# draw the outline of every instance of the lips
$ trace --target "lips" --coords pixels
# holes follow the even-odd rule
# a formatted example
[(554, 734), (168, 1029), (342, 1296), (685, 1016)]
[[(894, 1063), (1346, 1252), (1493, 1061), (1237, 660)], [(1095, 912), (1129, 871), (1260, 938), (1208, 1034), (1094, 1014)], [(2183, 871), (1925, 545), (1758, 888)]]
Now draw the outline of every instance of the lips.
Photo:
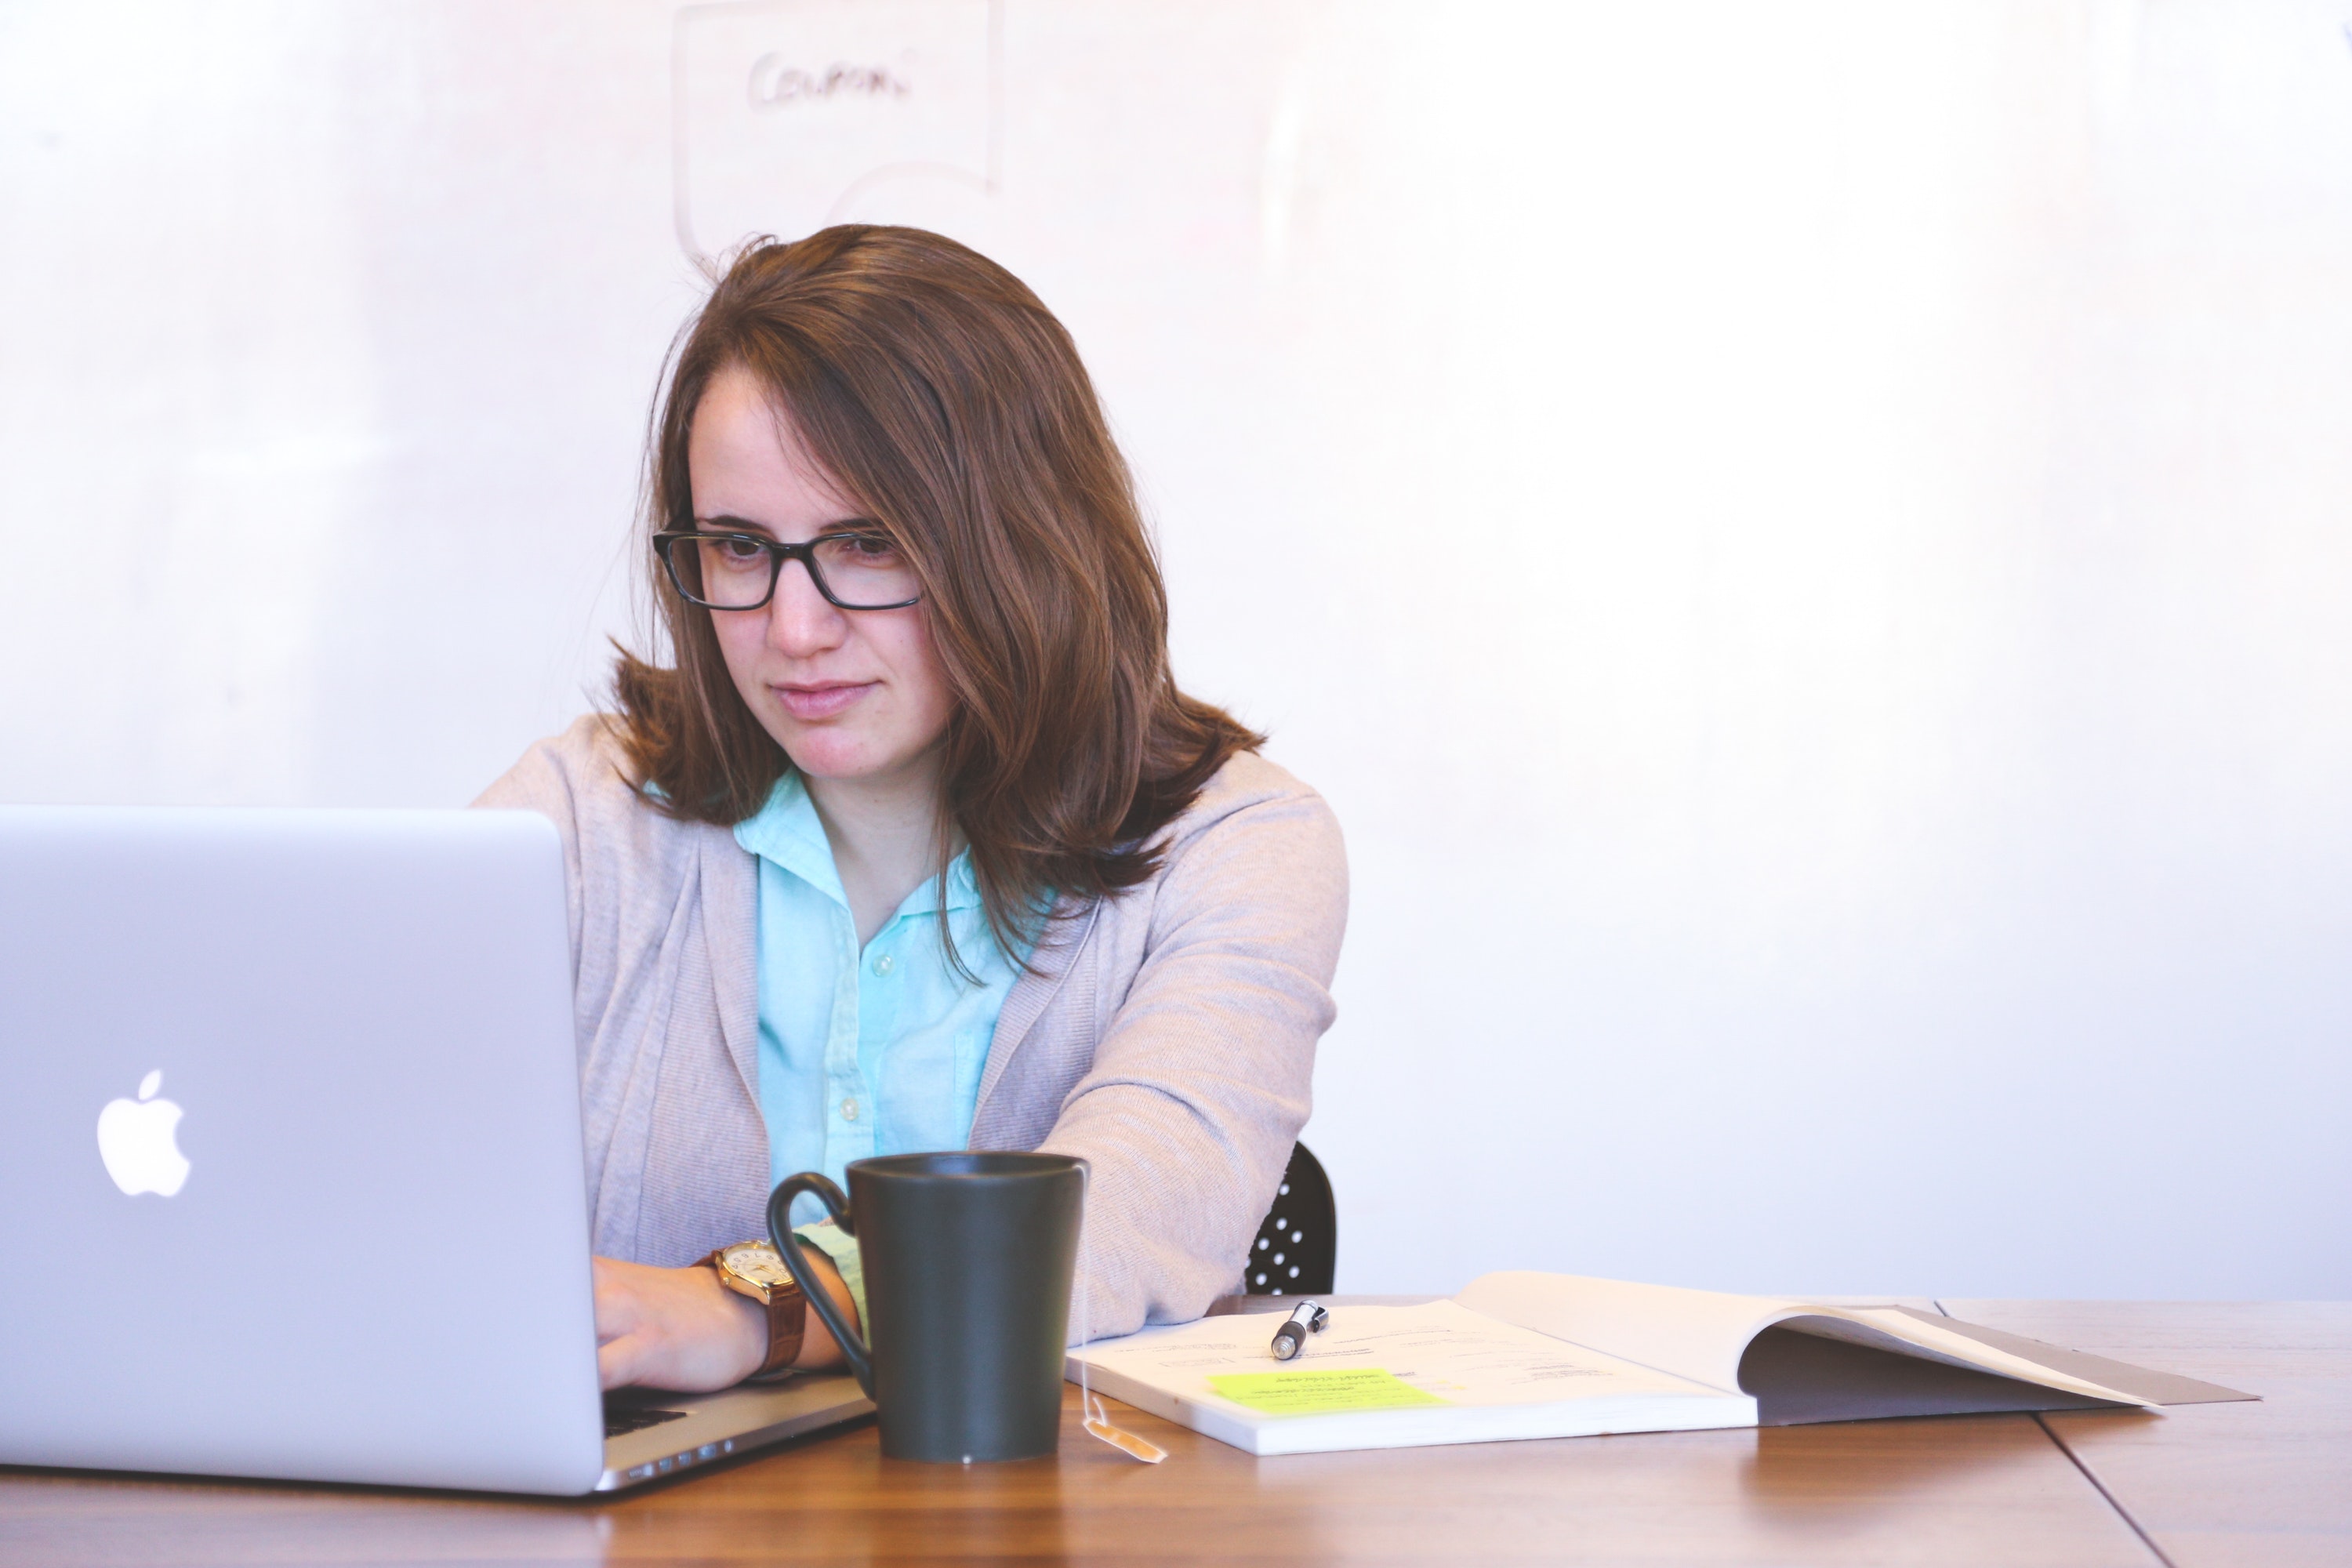
[(801, 721), (815, 721), (835, 717), (848, 710), (878, 686), (879, 682), (827, 682), (793, 685), (775, 685), (769, 688), (788, 715)]

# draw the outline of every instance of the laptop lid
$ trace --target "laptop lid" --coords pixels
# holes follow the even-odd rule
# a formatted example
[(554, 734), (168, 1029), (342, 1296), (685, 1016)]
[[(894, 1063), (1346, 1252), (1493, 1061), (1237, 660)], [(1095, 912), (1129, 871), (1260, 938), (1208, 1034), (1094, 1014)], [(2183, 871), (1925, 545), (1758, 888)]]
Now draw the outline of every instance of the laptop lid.
[(528, 813), (0, 807), (0, 1462), (558, 1493), (584, 1493), (604, 1478), (562, 855), (553, 826)]

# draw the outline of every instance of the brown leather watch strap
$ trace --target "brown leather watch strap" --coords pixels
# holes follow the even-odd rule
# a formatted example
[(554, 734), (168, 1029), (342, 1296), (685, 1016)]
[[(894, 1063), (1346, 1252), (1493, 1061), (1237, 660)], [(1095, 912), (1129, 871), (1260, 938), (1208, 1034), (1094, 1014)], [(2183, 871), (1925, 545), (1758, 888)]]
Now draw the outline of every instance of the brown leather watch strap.
[[(796, 1283), (788, 1281), (781, 1287), (764, 1288), (769, 1335), (768, 1352), (758, 1370), (750, 1375), (755, 1380), (789, 1370), (799, 1354), (803, 1340), (807, 1315), (806, 1300)], [(730, 1247), (719, 1247), (700, 1260), (700, 1265), (712, 1268), (719, 1276), (723, 1288), (754, 1300), (761, 1299), (753, 1293), (762, 1288), (730, 1272), (722, 1261)]]
[(764, 1377), (789, 1369), (799, 1355), (803, 1340), (807, 1315), (806, 1299), (796, 1284), (788, 1284), (770, 1291), (768, 1302), (769, 1348), (767, 1355), (754, 1377)]

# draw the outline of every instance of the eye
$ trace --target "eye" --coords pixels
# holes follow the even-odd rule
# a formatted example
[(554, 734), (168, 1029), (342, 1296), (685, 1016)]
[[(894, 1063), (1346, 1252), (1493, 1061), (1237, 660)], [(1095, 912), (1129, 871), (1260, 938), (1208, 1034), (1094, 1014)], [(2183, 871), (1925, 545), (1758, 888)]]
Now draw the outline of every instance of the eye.
[(830, 542), (845, 559), (861, 565), (880, 565), (893, 563), (899, 553), (892, 540), (878, 534), (856, 533), (835, 536)]
[(731, 564), (749, 563), (763, 557), (766, 552), (757, 542), (744, 536), (721, 536), (705, 544), (706, 549), (715, 550), (719, 558)]

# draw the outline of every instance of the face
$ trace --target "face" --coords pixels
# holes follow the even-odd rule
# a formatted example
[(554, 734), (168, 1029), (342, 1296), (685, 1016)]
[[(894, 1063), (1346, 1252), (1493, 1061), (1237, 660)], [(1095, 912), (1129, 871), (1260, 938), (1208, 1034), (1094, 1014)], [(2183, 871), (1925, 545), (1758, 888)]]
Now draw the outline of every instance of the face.
[[(760, 722), (811, 781), (851, 781), (879, 788), (929, 784), (954, 702), (920, 605), (893, 610), (842, 611), (820, 595), (802, 561), (787, 562), (769, 605), (751, 611), (708, 611), (734, 684)], [(762, 534), (782, 542), (800, 543), (860, 521), (863, 513), (842, 497), (750, 374), (731, 366), (712, 378), (698, 407), (689, 436), (688, 466), (698, 528)]]

